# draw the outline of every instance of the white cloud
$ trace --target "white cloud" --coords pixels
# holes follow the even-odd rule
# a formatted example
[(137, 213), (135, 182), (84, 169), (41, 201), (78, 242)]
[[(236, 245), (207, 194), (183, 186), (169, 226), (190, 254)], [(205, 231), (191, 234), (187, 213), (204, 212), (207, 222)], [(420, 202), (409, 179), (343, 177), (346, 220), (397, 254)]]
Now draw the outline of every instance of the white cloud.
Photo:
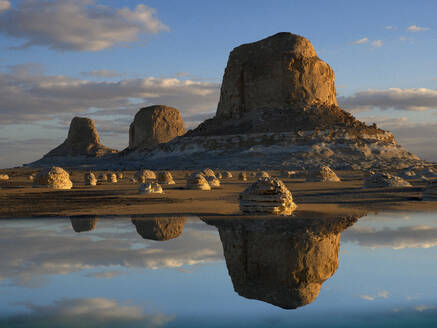
[(393, 30), (396, 28), (394, 26), (390, 25), (384, 27), (386, 28), (384, 29), (389, 30)]
[(420, 27), (416, 25), (412, 25), (407, 28), (407, 31), (412, 32), (414, 32), (427, 31), (431, 29), (427, 27)]
[(95, 70), (87, 72), (82, 72), (81, 74), (85, 76), (88, 76), (102, 78), (110, 78), (123, 76), (125, 75), (124, 73), (120, 73), (114, 70), (102, 69), (100, 70)]
[(10, 9), (11, 5), (10, 1), (8, 0), (0, 0), (0, 13), (9, 9)]
[(382, 40), (378, 40), (374, 41), (371, 43), (372, 47), (378, 48), (383, 46), (383, 44)]
[(373, 108), (383, 109), (393, 109), (413, 111), (423, 111), (437, 108), (437, 90), (434, 89), (418, 88), (403, 89), (399, 88), (392, 88), (384, 90), (370, 89), (370, 90), (358, 92), (351, 96), (345, 97), (338, 97), (339, 104), (348, 110), (357, 111), (369, 110)]
[(370, 295), (362, 294), (357, 296), (360, 298), (369, 301), (373, 301), (377, 299), (378, 298), (382, 298), (387, 299), (389, 296), (389, 292), (385, 290), (379, 290), (381, 291), (377, 291), (375, 295)]
[(25, 41), (19, 48), (24, 48), (32, 46), (46, 46), (55, 50), (98, 51), (118, 45), (135, 41), (143, 36), (169, 30), (169, 28), (156, 17), (156, 11), (140, 3), (134, 10), (126, 8), (118, 9), (100, 4), (94, 0), (58, 0), (54, 1), (48, 0), (21, 0), (14, 9), (4, 10), (0, 15), (0, 33)]
[(121, 304), (114, 300), (103, 298), (77, 298), (73, 299), (63, 299), (57, 300), (48, 305), (39, 305), (31, 303), (24, 304), (28, 311), (23, 314), (17, 314), (10, 317), (0, 319), (0, 324), (6, 324), (7, 328), (20, 327), (24, 328), (31, 327), (76, 327), (85, 325), (91, 327), (105, 327), (109, 326), (114, 327), (153, 327), (164, 326), (170, 322), (172, 318), (159, 313), (155, 314), (145, 314), (142, 308), (138, 306)]
[(359, 39), (351, 43), (354, 44), (363, 44), (368, 42), (370, 40), (366, 37)]

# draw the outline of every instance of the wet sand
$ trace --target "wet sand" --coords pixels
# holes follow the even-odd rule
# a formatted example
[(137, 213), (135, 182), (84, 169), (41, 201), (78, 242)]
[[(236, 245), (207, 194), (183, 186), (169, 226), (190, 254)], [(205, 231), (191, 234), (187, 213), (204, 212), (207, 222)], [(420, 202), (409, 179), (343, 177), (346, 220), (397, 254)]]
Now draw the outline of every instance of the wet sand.
[[(139, 195), (138, 190), (139, 184), (130, 182), (129, 178), (133, 176), (134, 172), (124, 172), (126, 177), (117, 183), (102, 183), (96, 186), (84, 186), (83, 171), (71, 171), (74, 187), (70, 190), (54, 190), (42, 188), (32, 188), (32, 181), (28, 180), (29, 175), (37, 170), (22, 169), (1, 170), (10, 175), (10, 180), (0, 181), (0, 218), (54, 216), (91, 215), (148, 215), (152, 214), (214, 216), (239, 215), (238, 194), (257, 179), (249, 177), (247, 182), (238, 181), (238, 171), (232, 171), (234, 178), (221, 180), (221, 187), (210, 191), (185, 190), (185, 171), (172, 171), (176, 185), (163, 186), (165, 194)], [(363, 176), (360, 172), (338, 172), (343, 181), (335, 183), (306, 182), (301, 178), (281, 178), (290, 190), (299, 210), (308, 211), (369, 211), (373, 212), (388, 211), (437, 211), (437, 202), (421, 202), (421, 195), (426, 184), (419, 179), (410, 181), (414, 187), (404, 188), (361, 189)], [(279, 172), (269, 172), (273, 175)]]

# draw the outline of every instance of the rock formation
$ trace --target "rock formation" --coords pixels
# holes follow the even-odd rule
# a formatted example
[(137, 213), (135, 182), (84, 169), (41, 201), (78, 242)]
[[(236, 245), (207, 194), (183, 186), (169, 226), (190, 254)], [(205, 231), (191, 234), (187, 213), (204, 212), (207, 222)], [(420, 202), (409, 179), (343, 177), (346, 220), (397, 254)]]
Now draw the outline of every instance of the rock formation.
[(222, 175), (219, 171), (218, 173), (217, 171), (216, 176), (218, 179), (222, 179)]
[(142, 194), (159, 194), (163, 193), (163, 189), (162, 189), (161, 185), (155, 182), (148, 182), (140, 185), (139, 189), (139, 193)]
[(63, 169), (59, 167), (46, 167), (36, 175), (33, 182), (33, 188), (42, 188), (63, 189), (71, 189), (73, 185), (70, 179), (70, 174)]
[(232, 173), (229, 171), (223, 171), (222, 174), (222, 178), (224, 179), (228, 179), (232, 178)]
[(160, 171), (158, 174), (158, 179), (157, 177), (158, 183), (163, 184), (171, 185), (175, 184), (175, 180), (174, 182), (173, 177), (171, 173), (172, 172), (166, 171)]
[(212, 176), (212, 177), (216, 177), (215, 172), (211, 169), (207, 168), (201, 171), (201, 172), (205, 177)]
[(169, 107), (162, 105), (154, 105), (139, 110), (130, 126), (129, 133), (129, 149), (141, 149), (150, 150), (162, 143), (166, 143), (178, 136), (185, 134), (184, 123), (180, 114), (176, 108)]
[(117, 175), (118, 180), (119, 179), (123, 179), (124, 178), (124, 174), (122, 172), (118, 172), (116, 173)]
[(220, 180), (214, 176), (206, 176), (205, 178), (210, 186), (211, 188), (215, 188), (220, 187)]
[(246, 189), (246, 190), (239, 194), (239, 204), (241, 212), (246, 213), (261, 214), (290, 215), (297, 207), (293, 200), (291, 192), (287, 188), (280, 180), (273, 178), (261, 178)]
[(328, 182), (338, 182), (341, 180), (340, 179), (337, 175), (332, 169), (327, 166), (322, 166), (322, 167), (315, 169), (309, 171), (306, 181)]
[(339, 263), (338, 258), (340, 243), (340, 233), (355, 222), (359, 216), (328, 216), (316, 212), (313, 216), (304, 216), (297, 214), (290, 219), (282, 218), (253, 219), (249, 218), (203, 219), (206, 223), (216, 226), (219, 232), (227, 267), (235, 290), (241, 296), (266, 302), (286, 309), (294, 309), (313, 302), (319, 294), (322, 284), (336, 272)]
[(89, 172), (84, 175), (84, 181), (85, 185), (96, 186), (97, 182), (97, 180), (94, 174), (95, 173)]
[(108, 177), (107, 174), (101, 173), (98, 177), (98, 179), (102, 182), (106, 182), (108, 181)]
[(238, 178), (240, 181), (247, 181), (247, 176), (246, 172), (243, 171), (239, 173)]
[(223, 78), (219, 103), (215, 117), (207, 120), (184, 135), (158, 147), (152, 152), (144, 154), (130, 154), (126, 159), (153, 167), (157, 165), (178, 168), (198, 168), (209, 166), (238, 169), (255, 169), (259, 168), (297, 170), (302, 170), (311, 164), (320, 166), (327, 165), (335, 169), (355, 169), (360, 170), (374, 168), (382, 169), (396, 167), (406, 167), (417, 163), (421, 160), (397, 144), (392, 133), (382, 130), (373, 125), (369, 126), (359, 121), (337, 105), (334, 73), (331, 67), (317, 56), (316, 52), (310, 41), (303, 37), (290, 33), (278, 33), (265, 39), (236, 47), (230, 54)]
[(390, 174), (386, 172), (381, 172), (383, 173), (377, 173), (371, 174), (365, 178), (363, 186), (363, 188), (374, 188), (395, 187), (411, 187), (412, 185), (411, 184), (400, 177), (393, 175)]
[(104, 146), (100, 143), (100, 139), (94, 122), (92, 119), (81, 117), (74, 117), (71, 121), (67, 139), (60, 145), (45, 155), (42, 160), (57, 157), (72, 157), (70, 156), (99, 157), (106, 155), (116, 153), (117, 151)]
[(117, 177), (118, 176), (114, 173), (108, 173), (107, 177), (109, 182), (113, 183), (117, 183), (118, 182)]
[(187, 189), (198, 190), (211, 190), (211, 188), (209, 184), (205, 178), (201, 173), (192, 173), (189, 178), (188, 177), (186, 183), (186, 187)]
[(80, 216), (74, 217), (73, 215), (70, 219), (73, 230), (78, 233), (83, 232), (95, 230), (98, 219), (94, 216)]
[(0, 174), (0, 180), (9, 180), (9, 175), (5, 174)]
[(427, 201), (436, 201), (437, 199), (437, 180), (432, 180), (434, 181), (429, 181), (426, 187), (425, 188), (423, 195), (422, 200)]
[(151, 217), (138, 218), (136, 217), (131, 219), (132, 222), (135, 226), (138, 233), (143, 239), (147, 239), (159, 241), (163, 241), (176, 238), (182, 234), (184, 226), (186, 222), (186, 217), (158, 217), (150, 218)]
[(134, 178), (142, 183), (144, 183), (148, 180), (154, 180), (156, 179), (156, 175), (153, 171), (145, 169), (141, 169), (135, 173)]
[(269, 173), (265, 171), (260, 171), (256, 173), (255, 177), (258, 178), (266, 178), (270, 177)]

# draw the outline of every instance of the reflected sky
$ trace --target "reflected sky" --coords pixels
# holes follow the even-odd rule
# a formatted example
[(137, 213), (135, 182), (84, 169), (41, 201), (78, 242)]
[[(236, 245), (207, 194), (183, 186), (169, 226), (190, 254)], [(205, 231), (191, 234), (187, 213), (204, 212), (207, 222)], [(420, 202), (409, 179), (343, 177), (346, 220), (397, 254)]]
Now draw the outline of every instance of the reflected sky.
[[(190, 217), (150, 217), (27, 219), (5, 220), (0, 222), (0, 327), (75, 327), (81, 318), (91, 327), (219, 327), (226, 326), (243, 327), (322, 326), (326, 327), (375, 326), (433, 326), (437, 324), (437, 281), (437, 222), (433, 213), (369, 215), (361, 218), (330, 217), (301, 220), (297, 217), (276, 222), (269, 220), (225, 220)], [(320, 287), (306, 299), (308, 285)], [(297, 291), (300, 299), (291, 305), (290, 297)]]

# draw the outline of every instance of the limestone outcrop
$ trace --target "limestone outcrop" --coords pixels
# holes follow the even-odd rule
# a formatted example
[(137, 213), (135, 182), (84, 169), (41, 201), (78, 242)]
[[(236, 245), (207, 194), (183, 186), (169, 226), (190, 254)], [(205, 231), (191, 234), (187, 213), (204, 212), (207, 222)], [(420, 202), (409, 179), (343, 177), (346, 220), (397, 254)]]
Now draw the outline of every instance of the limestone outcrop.
[(184, 123), (178, 109), (162, 105), (155, 105), (140, 109), (130, 126), (129, 133), (129, 150), (136, 149), (150, 150), (162, 143), (166, 143), (175, 138), (184, 134), (185, 133)]
[(99, 173), (98, 179), (102, 182), (106, 182), (108, 181), (108, 177), (107, 174), (101, 173), (100, 175)]
[(399, 176), (392, 175), (386, 172), (378, 173), (371, 174), (364, 179), (363, 188), (375, 188), (396, 187), (411, 187), (412, 185)]
[(71, 182), (69, 173), (62, 168), (53, 166), (54, 167), (49, 167), (45, 168), (36, 175), (33, 181), (33, 188), (42, 188), (63, 189), (72, 189), (73, 183)]
[(247, 181), (247, 176), (246, 172), (243, 171), (239, 173), (238, 178), (240, 181)]
[(269, 173), (265, 171), (260, 171), (256, 173), (255, 177), (258, 178), (266, 178), (270, 177)]
[(95, 229), (98, 221), (97, 217), (93, 216), (82, 216), (74, 217), (73, 215), (70, 219), (73, 230), (78, 233), (83, 232), (91, 231)]
[(222, 174), (222, 178), (224, 179), (228, 179), (232, 178), (232, 173), (229, 171), (224, 171), (220, 174)]
[(107, 177), (109, 182), (113, 183), (117, 183), (118, 182), (117, 177), (118, 176), (114, 173), (108, 173)]
[(204, 176), (200, 173), (193, 173), (187, 179), (186, 183), (186, 187), (187, 189), (198, 190), (211, 190), (211, 188), (208, 182)]
[(161, 171), (157, 173), (159, 174), (158, 175), (157, 179), (158, 183), (163, 184), (171, 185), (175, 184), (175, 182), (171, 173), (172, 172), (166, 171)]
[(239, 206), (242, 213), (259, 214), (290, 215), (297, 207), (293, 200), (292, 194), (284, 184), (283, 182), (275, 178), (261, 178), (246, 189), (246, 190), (239, 194)]
[(178, 237), (182, 234), (184, 226), (186, 222), (186, 217), (158, 217), (152, 218), (148, 217), (140, 218), (136, 217), (131, 219), (132, 223), (134, 224), (139, 235), (144, 239), (154, 240), (159, 241), (163, 241), (173, 239)]
[(0, 174), (0, 180), (9, 180), (9, 175), (7, 174)]
[(319, 294), (322, 284), (336, 272), (339, 263), (338, 258), (340, 246), (340, 233), (355, 222), (359, 216), (326, 216), (321, 213), (315, 213), (313, 217), (296, 214), (291, 218), (267, 218), (263, 219), (239, 218), (212, 219), (202, 218), (206, 223), (216, 226), (219, 232), (228, 271), (235, 290), (242, 297), (264, 301), (285, 309), (294, 309), (313, 302)]
[(210, 186), (212, 188), (216, 188), (220, 187), (220, 180), (214, 176), (206, 176), (205, 178)]
[(326, 166), (322, 166), (322, 167), (315, 169), (309, 171), (306, 181), (324, 182), (337, 182), (341, 181), (339, 177), (337, 175), (330, 167)]
[(216, 177), (216, 175), (214, 171), (211, 169), (207, 168), (201, 171), (201, 173), (206, 177), (210, 176), (215, 177)]
[(140, 185), (139, 189), (139, 193), (142, 194), (159, 194), (163, 193), (163, 190), (161, 185), (155, 182), (148, 182)]
[(71, 122), (67, 138), (62, 144), (51, 151), (44, 156), (42, 160), (54, 157), (69, 157), (73, 156), (96, 157), (100, 157), (105, 155), (117, 153), (117, 150), (111, 149), (102, 145), (94, 122), (92, 119), (81, 117), (74, 117)]
[(148, 180), (154, 180), (156, 179), (156, 175), (155, 172), (152, 171), (147, 169), (141, 169), (135, 173), (134, 178), (141, 183), (145, 183)]
[(95, 173), (90, 172), (85, 174), (84, 175), (84, 181), (85, 185), (96, 186), (97, 184), (97, 180), (94, 174)]

